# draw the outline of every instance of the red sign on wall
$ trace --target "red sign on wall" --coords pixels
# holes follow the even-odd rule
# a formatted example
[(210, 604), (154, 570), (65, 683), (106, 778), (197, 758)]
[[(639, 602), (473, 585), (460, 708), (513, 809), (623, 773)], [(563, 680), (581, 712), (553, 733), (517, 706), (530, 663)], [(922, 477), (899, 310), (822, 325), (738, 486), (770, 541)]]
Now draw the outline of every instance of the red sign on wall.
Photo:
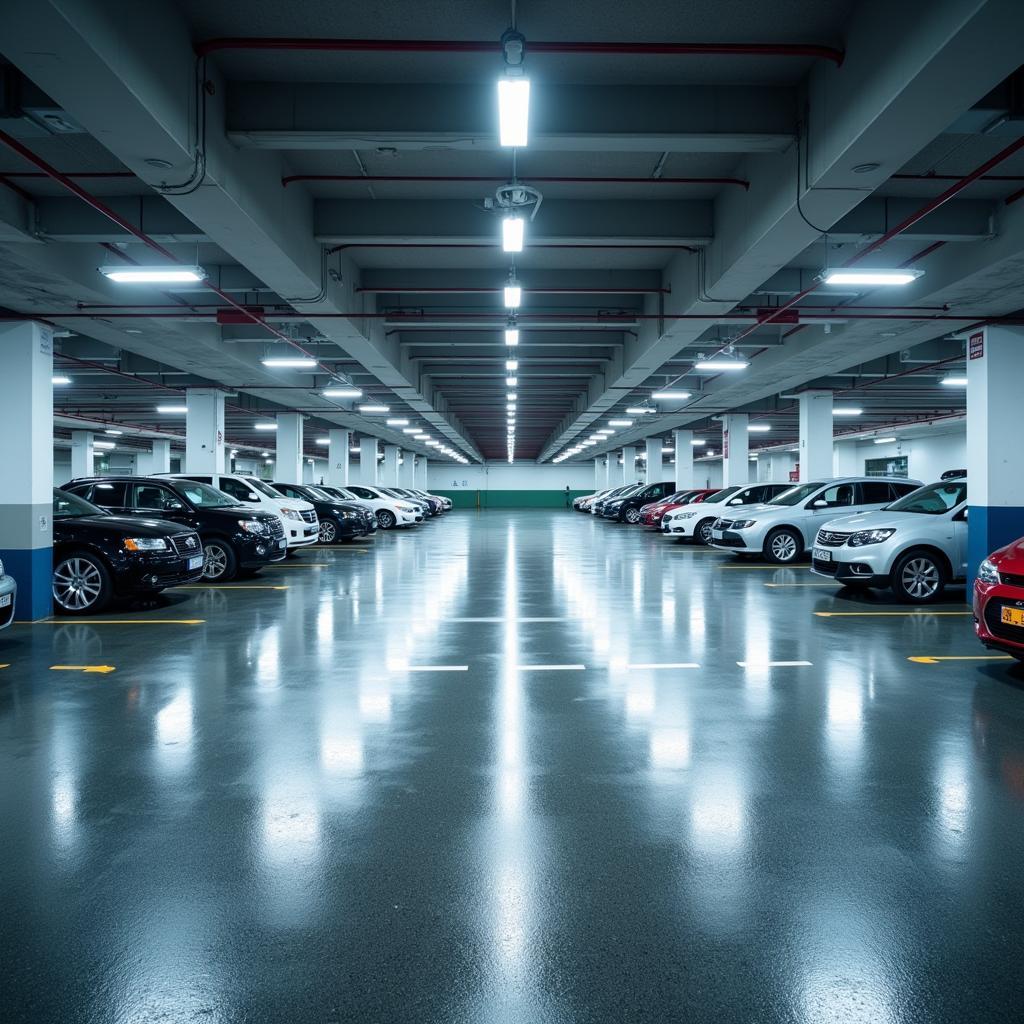
[(984, 332), (978, 332), (969, 336), (968, 347), (969, 359), (973, 360), (983, 358), (984, 354)]

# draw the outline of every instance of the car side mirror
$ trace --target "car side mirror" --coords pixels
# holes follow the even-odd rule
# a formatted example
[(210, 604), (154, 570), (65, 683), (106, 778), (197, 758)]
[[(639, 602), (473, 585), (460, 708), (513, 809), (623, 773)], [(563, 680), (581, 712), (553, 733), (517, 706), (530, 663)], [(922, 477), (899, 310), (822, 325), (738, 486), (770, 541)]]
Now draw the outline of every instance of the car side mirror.
[(954, 520), (957, 521), (967, 522), (969, 519), (969, 509), (966, 507), (954, 516)]
[(828, 504), (824, 499), (819, 498), (812, 502), (811, 508), (826, 508)]
[(164, 508), (167, 511), (184, 511), (184, 505), (177, 501), (172, 500), (165, 503)]
[(737, 498), (729, 500), (728, 505), (741, 505), (741, 499)]
[(249, 502), (258, 503), (260, 499), (258, 495), (254, 492), (249, 491), (245, 496), (244, 500)]

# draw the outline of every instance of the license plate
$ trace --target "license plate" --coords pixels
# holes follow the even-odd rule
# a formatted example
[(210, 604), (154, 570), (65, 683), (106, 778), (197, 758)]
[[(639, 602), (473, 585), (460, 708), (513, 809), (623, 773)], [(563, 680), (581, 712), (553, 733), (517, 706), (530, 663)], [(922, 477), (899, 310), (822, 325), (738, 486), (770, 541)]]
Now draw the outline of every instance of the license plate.
[(203, 554), (188, 558), (188, 569), (192, 570), (200, 568), (203, 566), (204, 558)]
[(5, 608), (10, 606), (12, 601), (12, 595), (8, 594), (0, 597), (0, 608)]
[(1024, 628), (1024, 609), (1005, 607), (1001, 611), (1001, 623)]
[(816, 547), (813, 550), (813, 560), (829, 563), (832, 561), (832, 552), (828, 550)]
[(287, 543), (286, 539), (280, 539), (278, 542), (278, 548), (283, 549), (286, 547)]
[(717, 540), (722, 540), (724, 536), (724, 532), (720, 530), (712, 530), (712, 539)]

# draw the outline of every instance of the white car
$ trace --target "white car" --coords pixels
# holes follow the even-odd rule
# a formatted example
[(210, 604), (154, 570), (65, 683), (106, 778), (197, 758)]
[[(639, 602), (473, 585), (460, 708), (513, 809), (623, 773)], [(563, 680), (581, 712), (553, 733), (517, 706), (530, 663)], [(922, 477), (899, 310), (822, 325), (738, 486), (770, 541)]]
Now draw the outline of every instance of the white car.
[(367, 502), (374, 512), (379, 526), (383, 529), (389, 529), (398, 526), (411, 526), (423, 521), (423, 516), (418, 506), (406, 501), (393, 497), (377, 486), (357, 484), (351, 484), (345, 489), (354, 496)]
[(237, 474), (203, 474), (180, 473), (159, 475), (208, 484), (223, 492), (251, 509), (273, 513), (278, 516), (282, 524), (289, 551), (316, 544), (319, 537), (319, 521), (314, 507), (310, 502), (284, 497), (265, 482), (256, 477)]
[(965, 581), (967, 574), (967, 480), (961, 477), (938, 482), (916, 490), (883, 509), (827, 521), (817, 532), (812, 553), (812, 572), (849, 587), (890, 587), (900, 599), (912, 603), (926, 603), (938, 599), (947, 584)]
[(719, 491), (701, 502), (679, 508), (665, 514), (661, 526), (662, 531), (681, 538), (690, 538), (704, 544), (710, 543), (712, 527), (716, 520), (740, 506), (750, 506), (767, 502), (780, 493), (790, 488), (793, 484), (759, 483), (744, 487), (732, 486)]
[(734, 552), (762, 554), (770, 563), (787, 564), (797, 561), (811, 545), (818, 530), (825, 522), (839, 515), (879, 509), (918, 488), (920, 481), (883, 477), (848, 477), (832, 480), (803, 483), (792, 486), (768, 502), (719, 519), (712, 525), (711, 547)]

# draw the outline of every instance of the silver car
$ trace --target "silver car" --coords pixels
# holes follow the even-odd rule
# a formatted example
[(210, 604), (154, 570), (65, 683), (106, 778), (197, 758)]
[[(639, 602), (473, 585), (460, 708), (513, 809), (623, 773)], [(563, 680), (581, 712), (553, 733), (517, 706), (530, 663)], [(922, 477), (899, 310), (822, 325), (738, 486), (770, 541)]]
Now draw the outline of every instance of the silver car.
[(661, 531), (683, 538), (688, 537), (700, 543), (706, 544), (710, 542), (713, 525), (726, 511), (733, 512), (739, 506), (759, 505), (770, 500), (780, 493), (790, 488), (792, 484), (758, 483), (744, 487), (732, 486), (711, 495), (702, 502), (676, 509), (665, 514), (662, 521)]
[(9, 626), (13, 620), (15, 611), (17, 587), (14, 578), (5, 574), (2, 561), (0, 561), (0, 629)]
[(797, 561), (811, 545), (818, 530), (825, 522), (839, 515), (879, 509), (920, 487), (921, 482), (897, 478), (846, 477), (833, 480), (811, 482), (794, 485), (765, 504), (745, 509), (739, 514), (718, 519), (712, 528), (711, 547), (738, 553), (762, 554), (770, 563), (787, 564)]
[(927, 603), (939, 597), (947, 584), (965, 580), (967, 563), (967, 480), (961, 477), (938, 482), (918, 489), (882, 510), (830, 520), (817, 533), (812, 554), (812, 571), (850, 587), (890, 587), (901, 600), (913, 603)]

